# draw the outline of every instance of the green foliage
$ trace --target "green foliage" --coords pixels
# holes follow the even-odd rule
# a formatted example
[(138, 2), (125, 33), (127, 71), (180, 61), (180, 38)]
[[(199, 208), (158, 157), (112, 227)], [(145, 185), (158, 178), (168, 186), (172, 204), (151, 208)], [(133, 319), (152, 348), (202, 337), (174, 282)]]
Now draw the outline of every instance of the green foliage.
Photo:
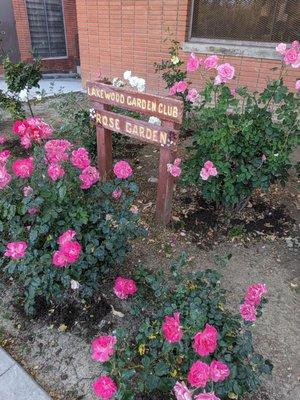
[[(297, 132), (299, 125), (297, 110), (300, 100), (285, 87), (281, 78), (268, 84), (267, 88), (261, 93), (251, 93), (245, 88), (237, 88), (237, 95), (232, 95), (228, 87), (224, 85), (216, 86), (208, 82), (201, 94), (202, 103), (194, 107), (189, 122), (193, 130), (192, 144), (189, 155), (185, 162), (183, 179), (185, 183), (199, 185), (204, 197), (208, 200), (228, 206), (234, 206), (239, 209), (257, 188), (267, 192), (271, 183), (277, 182), (284, 183), (288, 180), (288, 170), (291, 166), (290, 156), (297, 143)], [(211, 160), (218, 169), (218, 176), (205, 181), (198, 175), (206, 160)]]
[(22, 107), (21, 102), (12, 96), (9, 95), (1, 90), (0, 91), (0, 109), (1, 109), (9, 113), (13, 119), (14, 120), (20, 119), (24, 119), (25, 117), (25, 112)]
[[(124, 330), (117, 330), (116, 335), (118, 339), (116, 352), (109, 362), (105, 365), (105, 369), (118, 384), (118, 393), (116, 398), (121, 400), (140, 398), (157, 390), (169, 398), (172, 389), (176, 381), (186, 381), (188, 371), (193, 363), (199, 359), (209, 364), (213, 359), (221, 361), (227, 364), (231, 372), (229, 377), (224, 381), (213, 384), (207, 383), (206, 391), (214, 391), (216, 395), (222, 399), (226, 399), (228, 395), (237, 397), (255, 390), (261, 383), (262, 374), (271, 373), (273, 364), (254, 351), (251, 332), (247, 328), (239, 315), (232, 314), (225, 309), (226, 297), (226, 291), (220, 287), (221, 275), (216, 271), (210, 269), (183, 275), (182, 271), (186, 263), (187, 257), (184, 253), (181, 258), (173, 263), (171, 267), (171, 277), (162, 271), (153, 273), (141, 267), (137, 272), (134, 277), (138, 284), (139, 292), (133, 299), (129, 309), (139, 322), (139, 329), (131, 335)], [(194, 335), (203, 329), (207, 322), (218, 329), (218, 346), (214, 353), (206, 357), (201, 357), (196, 354), (191, 345)], [(165, 315), (172, 315), (176, 311), (180, 311), (180, 323), (185, 334), (179, 343), (171, 344), (164, 340), (161, 328)], [(223, 263), (227, 262), (230, 256)]]
[[(212, 79), (201, 66), (198, 72), (202, 77), (203, 87), (197, 88), (200, 98), (194, 103), (189, 102), (186, 97), (187, 92), (178, 94), (185, 100), (185, 115), (183, 126), (186, 132), (192, 133), (192, 144), (189, 149), (189, 153), (183, 165), (182, 181), (186, 184), (196, 184), (200, 189), (205, 199), (238, 210), (244, 206), (255, 189), (268, 190), (272, 182), (286, 183), (288, 176), (288, 170), (291, 166), (290, 155), (296, 145), (299, 131), (299, 94), (291, 93), (283, 83), (284, 65), (278, 79), (268, 83), (266, 88), (262, 93), (250, 92), (246, 87), (237, 87), (234, 93), (225, 84), (215, 85)], [(177, 42), (172, 42), (169, 53), (171, 58), (156, 65), (156, 70), (161, 72), (168, 89), (177, 81), (186, 80), (187, 74), (181, 60), (175, 66), (171, 61), (174, 54), (178, 55), (179, 46)], [(212, 161), (218, 170), (218, 176), (203, 181), (199, 175), (204, 163), (208, 160)]]
[[(129, 248), (129, 240), (145, 233), (137, 224), (138, 216), (133, 215), (130, 209), (138, 189), (136, 184), (132, 180), (124, 181), (116, 180), (104, 183), (99, 183), (86, 190), (81, 190), (78, 176), (80, 172), (68, 162), (64, 162), (65, 177), (53, 183), (47, 175), (47, 166), (44, 160), (45, 156), (43, 147), (35, 147), (33, 156), (35, 165), (35, 170), (32, 176), (27, 179), (14, 178), (8, 187), (1, 191), (0, 206), (0, 251), (2, 255), (8, 242), (24, 240), (29, 244), (25, 258), (15, 261), (3, 256), (0, 261), (0, 266), (9, 276), (13, 276), (25, 290), (25, 310), (29, 315), (34, 312), (37, 299), (42, 297), (48, 301), (62, 302), (70, 296), (70, 290), (71, 279), (80, 283), (79, 296), (83, 298), (91, 298), (98, 288), (104, 273), (108, 272), (114, 265), (122, 263)], [(57, 238), (68, 229), (73, 229), (77, 232), (76, 239), (81, 244), (82, 250), (81, 255), (77, 262), (65, 268), (56, 268), (52, 263), (52, 255), (58, 249)], [(119, 201), (112, 199), (111, 194), (117, 187), (122, 189), (123, 193)], [(24, 197), (22, 190), (25, 186), (31, 186), (34, 190), (28, 197)], [(31, 215), (27, 212), (33, 208), (38, 208), (37, 215)]]
[(42, 77), (41, 66), (41, 59), (36, 59), (31, 63), (23, 62), (13, 63), (8, 56), (3, 59), (4, 74), (5, 80), (9, 91), (15, 93), (19, 93), (24, 89), (28, 90), (34, 87), (39, 87), (38, 83)]

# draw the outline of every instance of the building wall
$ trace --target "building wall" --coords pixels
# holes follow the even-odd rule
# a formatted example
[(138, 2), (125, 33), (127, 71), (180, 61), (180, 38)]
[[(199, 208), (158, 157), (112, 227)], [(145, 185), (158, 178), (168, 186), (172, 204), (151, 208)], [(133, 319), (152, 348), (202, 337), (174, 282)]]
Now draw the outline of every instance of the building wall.
[[(124, 70), (132, 70), (134, 74), (145, 78), (147, 82), (147, 90), (155, 92), (163, 92), (164, 85), (158, 74), (155, 74), (153, 64), (168, 56), (168, 44), (164, 42), (168, 28), (175, 38), (184, 43), (187, 39), (189, 20), (190, 0), (76, 0), (82, 77), (84, 81), (94, 79), (101, 73), (102, 77), (111, 78), (117, 76), (121, 77)], [(254, 90), (262, 89), (268, 77), (276, 76), (276, 72), (269, 69), (280, 65), (280, 61), (260, 58), (226, 56), (222, 58), (236, 67), (236, 73), (237, 79), (232, 83), (232, 87), (238, 84), (245, 85)], [(292, 89), (298, 76), (297, 70), (291, 68), (286, 82)], [(196, 76), (200, 80), (199, 74), (193, 74), (193, 82), (197, 83)], [(182, 52), (182, 57), (187, 58), (190, 53)]]
[[(76, 71), (76, 65), (78, 65), (78, 60), (79, 56), (78, 51), (78, 36), (76, 12), (76, 4), (75, 0), (63, 0), (63, 4), (66, 36), (67, 52), (67, 57), (63, 58), (43, 59), (42, 63), (44, 72), (67, 72)], [(31, 42), (28, 19), (26, 5), (26, 0), (12, 0), (18, 41), (21, 60), (31, 60), (32, 56), (30, 52), (31, 48)]]

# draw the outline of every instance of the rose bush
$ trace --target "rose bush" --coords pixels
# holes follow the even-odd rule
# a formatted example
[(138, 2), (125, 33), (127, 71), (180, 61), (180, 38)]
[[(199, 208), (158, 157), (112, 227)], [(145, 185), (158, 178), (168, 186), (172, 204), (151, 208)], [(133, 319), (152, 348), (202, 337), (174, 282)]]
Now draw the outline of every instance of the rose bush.
[[(275, 49), (282, 54), (282, 62), (278, 78), (267, 83), (266, 89), (259, 93), (250, 91), (245, 87), (237, 86), (234, 81), (235, 69), (231, 64), (221, 62), (218, 56), (214, 55), (201, 59), (194, 54), (190, 55), (186, 65), (180, 60), (178, 43), (173, 44), (170, 50), (170, 59), (156, 65), (156, 70), (161, 72), (170, 95), (180, 96), (184, 100), (186, 113), (183, 128), (192, 135), (192, 142), (187, 156), (183, 163), (182, 183), (195, 184), (200, 188), (204, 198), (232, 209), (239, 210), (244, 207), (255, 189), (267, 191), (271, 183), (279, 182), (284, 184), (287, 180), (289, 167), (291, 167), (290, 156), (297, 143), (297, 135), (299, 131), (299, 94), (289, 91), (283, 80), (288, 68), (299, 68), (300, 49), (298, 41), (294, 41), (290, 47), (282, 43)], [(196, 75), (201, 78), (202, 88), (194, 87), (191, 80)], [(299, 85), (298, 80), (295, 85), (296, 91)], [(176, 57), (176, 64), (172, 61)]]
[[(49, 301), (64, 301), (75, 287), (79, 297), (90, 298), (97, 289), (103, 273), (107, 272), (111, 267), (122, 262), (129, 247), (129, 240), (145, 232), (138, 226), (139, 215), (130, 211), (138, 189), (132, 178), (125, 179), (124, 172), (132, 169), (125, 161), (121, 162), (123, 179), (116, 178), (108, 182), (99, 182), (100, 176), (96, 168), (91, 165), (91, 158), (84, 147), (76, 148), (69, 140), (57, 139), (43, 141), (39, 138), (38, 142), (32, 140), (33, 149), (22, 158), (17, 158), (4, 148), (0, 153), (0, 189), (1, 193), (0, 204), (0, 238), (1, 268), (18, 281), (25, 292), (25, 309), (28, 314), (33, 313), (37, 299), (43, 298)], [(117, 190), (118, 196), (113, 195)]]
[[(92, 342), (92, 358), (101, 363), (102, 375), (94, 381), (93, 387), (96, 396), (102, 399), (138, 400), (146, 398), (154, 398), (155, 393), (163, 394), (165, 398), (173, 398), (179, 400), (205, 400), (236, 399), (259, 388), (263, 374), (272, 372), (272, 364), (254, 351), (250, 329), (251, 323), (243, 312), (234, 314), (226, 310), (226, 291), (220, 287), (221, 275), (216, 271), (208, 270), (183, 275), (181, 270), (185, 266), (187, 258), (184, 253), (180, 260), (173, 262), (171, 270), (173, 279), (161, 272), (153, 273), (142, 268), (138, 269), (132, 279), (127, 279), (134, 288), (131, 300), (118, 296), (124, 301), (131, 301), (128, 309), (137, 320), (138, 329), (130, 333), (123, 329), (117, 329), (112, 336), (101, 336)], [(259, 283), (250, 286), (246, 292), (243, 304), (253, 306), (257, 317), (261, 316), (267, 290), (264, 284)], [(109, 378), (108, 386), (112, 389), (106, 392), (102, 377)]]

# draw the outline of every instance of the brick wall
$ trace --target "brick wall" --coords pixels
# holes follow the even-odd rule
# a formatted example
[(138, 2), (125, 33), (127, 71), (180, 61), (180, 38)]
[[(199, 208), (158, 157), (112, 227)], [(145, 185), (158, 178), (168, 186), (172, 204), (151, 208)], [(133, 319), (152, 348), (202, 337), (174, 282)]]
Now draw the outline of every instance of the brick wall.
[[(183, 42), (187, 39), (190, 1), (186, 0), (76, 0), (82, 76), (84, 81), (96, 78), (99, 73), (110, 78), (116, 76), (121, 77), (124, 70), (132, 70), (134, 74), (143, 77), (147, 80), (147, 90), (155, 92), (162, 92), (164, 85), (154, 71), (153, 63), (167, 57), (168, 44), (164, 43), (163, 39), (167, 36), (167, 28), (171, 31), (176, 39)], [(261, 89), (264, 85), (267, 77), (274, 77), (276, 73), (270, 71), (270, 68), (279, 65), (280, 61), (245, 57), (226, 57), (226, 61), (235, 66), (237, 78), (233, 85), (241, 84), (249, 86), (253, 90)], [(297, 70), (290, 69), (286, 82), (290, 87), (294, 87), (294, 83), (298, 75)], [(188, 53), (181, 53), (184, 58), (188, 58)], [(195, 78), (198, 74), (193, 74), (193, 82), (197, 83)]]
[[(78, 36), (76, 12), (76, 0), (63, 0), (63, 5), (66, 37), (67, 51), (67, 57), (59, 59), (43, 59), (42, 62), (44, 72), (69, 72), (73, 71), (76, 72), (76, 68), (78, 57)], [(30, 52), (31, 48), (31, 42), (28, 19), (26, 7), (26, 0), (12, 0), (19, 46), (21, 60), (31, 60), (32, 56)], [(0, 74), (1, 72), (1, 65), (0, 67)]]

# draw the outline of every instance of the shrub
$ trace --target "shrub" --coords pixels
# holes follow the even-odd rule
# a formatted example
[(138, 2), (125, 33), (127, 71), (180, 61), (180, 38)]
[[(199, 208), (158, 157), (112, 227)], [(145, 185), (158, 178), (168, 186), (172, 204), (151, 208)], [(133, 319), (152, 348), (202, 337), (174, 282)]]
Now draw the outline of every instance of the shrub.
[[(1, 257), (0, 264), (8, 274), (16, 278), (25, 290), (25, 311), (33, 314), (36, 301), (40, 296), (49, 301), (65, 301), (71, 286), (79, 288), (79, 295), (86, 298), (91, 297), (99, 285), (102, 275), (116, 264), (122, 263), (129, 248), (129, 239), (143, 234), (143, 230), (137, 225), (138, 215), (132, 212), (131, 207), (138, 189), (131, 177), (98, 183), (99, 177), (98, 171), (90, 165), (91, 161), (88, 152), (83, 148), (77, 149), (67, 140), (48, 140), (43, 147), (40, 138), (38, 146), (34, 143), (33, 152), (15, 160), (5, 151), (0, 152), (0, 186), (1, 194), (0, 205), (1, 225), (0, 252), (8, 257)], [(63, 247), (65, 235), (68, 245)], [(21, 258), (17, 256), (21, 248)], [(19, 243), (25, 242), (25, 247)]]
[[(236, 399), (243, 394), (252, 392), (258, 388), (263, 374), (272, 372), (272, 364), (254, 351), (251, 332), (248, 328), (255, 319), (261, 315), (263, 304), (267, 301), (262, 297), (267, 288), (262, 284), (253, 285), (248, 288), (244, 301), (240, 308), (241, 315), (233, 314), (225, 309), (226, 291), (220, 287), (220, 273), (209, 269), (204, 271), (183, 275), (181, 269), (186, 263), (186, 254), (172, 265), (172, 280), (162, 272), (152, 273), (144, 269), (139, 269), (134, 277), (138, 287), (138, 293), (134, 296), (129, 308), (140, 324), (138, 330), (130, 335), (125, 329), (118, 329), (113, 336), (105, 336), (95, 339), (92, 345), (93, 352), (92, 358), (97, 361), (104, 362), (104, 376), (108, 375), (114, 382), (114, 394), (117, 388), (116, 399), (135, 399), (154, 398), (156, 392), (168, 399), (173, 389), (178, 400), (187, 399), (201, 400), (204, 392), (212, 396), (207, 399)], [(136, 289), (129, 291), (134, 284), (129, 280), (123, 280), (122, 292), (120, 296), (120, 282), (116, 281), (115, 292), (122, 300), (124, 293), (134, 293)], [(101, 392), (101, 382), (97, 379), (94, 383), (95, 394)]]
[[(183, 183), (194, 184), (200, 188), (205, 199), (238, 210), (244, 206), (256, 188), (267, 191), (271, 183), (278, 182), (283, 183), (287, 181), (291, 153), (296, 145), (299, 122), (297, 111), (299, 104), (299, 95), (290, 92), (283, 82), (283, 77), (290, 62), (284, 57), (278, 79), (271, 81), (261, 93), (251, 92), (245, 87), (235, 87), (233, 82), (234, 74), (234, 67), (227, 63), (221, 64), (217, 56), (210, 56), (203, 60), (199, 59), (192, 53), (183, 72), (170, 61), (164, 62), (156, 68), (162, 71), (171, 95), (179, 95), (185, 99), (187, 112), (184, 124), (185, 128), (192, 131), (192, 143), (183, 167)], [(195, 89), (187, 79), (187, 72), (200, 73), (204, 87)], [(294, 49), (300, 59), (299, 43), (293, 42)], [(174, 57), (174, 47), (170, 49), (171, 61)], [(226, 85), (231, 82), (232, 90)], [(295, 63), (294, 68), (300, 65)]]

